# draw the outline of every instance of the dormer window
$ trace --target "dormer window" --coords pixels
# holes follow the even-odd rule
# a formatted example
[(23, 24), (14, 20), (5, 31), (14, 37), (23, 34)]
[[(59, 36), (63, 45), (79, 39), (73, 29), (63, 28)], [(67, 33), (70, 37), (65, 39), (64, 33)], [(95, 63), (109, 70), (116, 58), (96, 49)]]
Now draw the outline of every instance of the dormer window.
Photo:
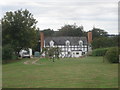
[(52, 39), (50, 42), (50, 47), (53, 47), (54, 45), (54, 41)]
[(80, 47), (81, 46), (83, 45), (83, 41), (81, 39), (79, 42)]
[(65, 42), (66, 46), (69, 46), (70, 45), (70, 41), (68, 40)]

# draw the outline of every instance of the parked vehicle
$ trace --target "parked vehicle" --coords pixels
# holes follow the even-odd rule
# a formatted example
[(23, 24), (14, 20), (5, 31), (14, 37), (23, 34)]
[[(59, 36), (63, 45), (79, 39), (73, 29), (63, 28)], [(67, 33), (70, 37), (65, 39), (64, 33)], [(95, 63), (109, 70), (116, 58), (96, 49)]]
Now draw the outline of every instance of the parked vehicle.
[(32, 56), (32, 49), (30, 48), (26, 49), (19, 50), (21, 51), (19, 53), (20, 57), (25, 58), (26, 57), (31, 58)]

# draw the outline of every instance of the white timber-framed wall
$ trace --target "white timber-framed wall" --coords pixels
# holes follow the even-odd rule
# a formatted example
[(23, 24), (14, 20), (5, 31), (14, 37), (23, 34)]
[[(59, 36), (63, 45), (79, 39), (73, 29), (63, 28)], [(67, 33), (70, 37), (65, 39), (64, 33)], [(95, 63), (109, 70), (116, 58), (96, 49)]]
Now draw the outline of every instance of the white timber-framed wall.
[(88, 52), (88, 45), (83, 43), (83, 41), (81, 40), (79, 40), (77, 45), (73, 45), (69, 44), (72, 43), (68, 40), (67, 39), (64, 43), (66, 44), (62, 45), (54, 45), (55, 41), (54, 43), (54, 40), (50, 40), (49, 43), (49, 45), (46, 45), (44, 46), (48, 48), (53, 47), (58, 47), (59, 48), (61, 52), (60, 51), (59, 57), (80, 57)]

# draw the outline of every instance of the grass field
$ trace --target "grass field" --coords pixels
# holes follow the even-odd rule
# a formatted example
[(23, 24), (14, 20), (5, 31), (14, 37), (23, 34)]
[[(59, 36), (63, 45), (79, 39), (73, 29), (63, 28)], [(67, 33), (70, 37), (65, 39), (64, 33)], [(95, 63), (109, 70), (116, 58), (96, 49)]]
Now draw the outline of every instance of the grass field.
[[(37, 58), (29, 59), (24, 59), (17, 62), (6, 64), (3, 65), (3, 88), (44, 88), (117, 88), (118, 86), (118, 64), (115, 64), (103, 63), (103, 61), (102, 57), (88, 57), (84, 58), (67, 58), (56, 60), (54, 61), (56, 62), (52, 62), (52, 60), (46, 59), (41, 59), (34, 64), (30, 62), (36, 61), (34, 60)], [(29, 63), (25, 64), (23, 63), (27, 61)]]

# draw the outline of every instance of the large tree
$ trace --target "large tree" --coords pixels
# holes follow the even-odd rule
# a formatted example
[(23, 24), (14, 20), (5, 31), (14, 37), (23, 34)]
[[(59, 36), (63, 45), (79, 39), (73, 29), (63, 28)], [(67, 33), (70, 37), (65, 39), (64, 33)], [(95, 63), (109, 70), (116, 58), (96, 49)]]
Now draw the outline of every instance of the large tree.
[(108, 33), (106, 31), (99, 28), (95, 28), (95, 27), (91, 30), (92, 32), (93, 39), (100, 37), (104, 37), (108, 35)]
[(58, 36), (85, 36), (85, 31), (83, 30), (83, 26), (79, 26), (78, 28), (78, 26), (74, 24), (75, 25), (64, 25), (63, 28), (62, 26), (60, 30), (59, 28), (59, 31), (57, 33)]
[(34, 19), (33, 15), (27, 10), (21, 10), (23, 9), (15, 11), (14, 12), (10, 11), (11, 12), (6, 12), (6, 13), (2, 19), (1, 24), (2, 22), (2, 42), (3, 46), (10, 44), (14, 50), (15, 53), (17, 53), (21, 50), (19, 49), (25, 48), (34, 47), (34, 46), (37, 42), (37, 41), (36, 37), (37, 39), (36, 30), (37, 30), (36, 25), (37, 22), (36, 19)]
[(52, 36), (54, 33), (55, 32), (51, 29), (45, 29), (41, 31), (43, 32), (45, 36)]
[(113, 37), (97, 37), (99, 38), (95, 38), (92, 43), (92, 47), (93, 49), (100, 48), (113, 47), (118, 45), (117, 42), (117, 38)]

